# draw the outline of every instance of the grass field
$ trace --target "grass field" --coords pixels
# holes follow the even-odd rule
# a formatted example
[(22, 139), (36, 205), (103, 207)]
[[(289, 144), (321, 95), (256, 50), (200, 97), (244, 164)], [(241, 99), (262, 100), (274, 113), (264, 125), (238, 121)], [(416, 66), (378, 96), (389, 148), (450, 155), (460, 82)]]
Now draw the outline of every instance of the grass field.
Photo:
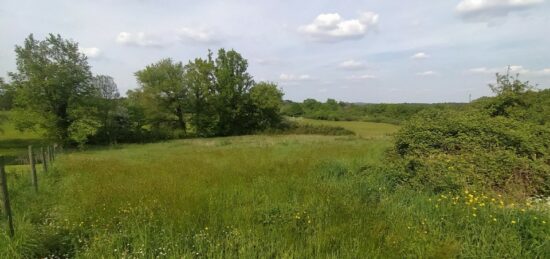
[(398, 185), (394, 172), (385, 167), (384, 154), (391, 145), (389, 134), (398, 129), (393, 125), (359, 122), (321, 122), (307, 119), (307, 123), (328, 123), (354, 130), (358, 136), (325, 136), (305, 135), (265, 136), (261, 135), (221, 138), (180, 140), (146, 145), (124, 145), (114, 148), (64, 154), (57, 159), (54, 171), (40, 174), (40, 192), (35, 195), (29, 183), (25, 167), (10, 168), (10, 185), (15, 215), (16, 237), (11, 241), (3, 229), (0, 235), (0, 258), (61, 256), (85, 258), (151, 258), (155, 257), (184, 258), (198, 257), (279, 258), (354, 258), (453, 257), (544, 258), (550, 256), (550, 222), (549, 212), (537, 204), (512, 204), (502, 197), (488, 197), (481, 193), (437, 194), (418, 192)]
[[(3, 129), (0, 132), (0, 154), (7, 157), (11, 159), (20, 157), (20, 156), (24, 155), (27, 149), (28, 145), (33, 145), (38, 147), (43, 144), (39, 134), (35, 132), (29, 131), (21, 132), (16, 129), (12, 123), (6, 122), (0, 125), (0, 129)], [(10, 114), (7, 112), (0, 111), (0, 116), (4, 116), (8, 118)]]

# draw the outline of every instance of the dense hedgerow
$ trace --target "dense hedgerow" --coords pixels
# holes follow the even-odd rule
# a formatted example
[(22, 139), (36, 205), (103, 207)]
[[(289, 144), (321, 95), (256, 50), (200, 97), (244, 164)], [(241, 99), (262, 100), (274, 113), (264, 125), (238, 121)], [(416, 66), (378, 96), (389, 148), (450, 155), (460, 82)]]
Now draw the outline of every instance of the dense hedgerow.
[(320, 125), (314, 125), (305, 123), (301, 123), (288, 120), (284, 120), (277, 128), (272, 128), (263, 132), (269, 134), (292, 134), (321, 135), (338, 136), (349, 135), (356, 135), (353, 131), (338, 126)]
[(398, 161), (404, 168), (406, 181), (414, 185), (439, 191), (460, 190), (466, 187), (505, 192), (518, 195), (550, 195), (550, 130), (547, 119), (538, 115), (549, 110), (540, 104), (550, 99), (547, 91), (536, 92), (528, 89), (528, 83), (522, 83), (516, 79), (507, 76), (498, 78), (500, 89), (496, 89), (497, 97), (481, 99), (464, 110), (425, 110), (403, 125), (395, 139), (394, 151)]

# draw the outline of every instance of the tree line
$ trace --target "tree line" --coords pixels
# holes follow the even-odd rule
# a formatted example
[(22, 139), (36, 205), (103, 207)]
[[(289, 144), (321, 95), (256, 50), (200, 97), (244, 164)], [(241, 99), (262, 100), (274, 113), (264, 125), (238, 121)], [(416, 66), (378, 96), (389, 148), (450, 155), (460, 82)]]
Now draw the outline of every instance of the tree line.
[(386, 123), (399, 124), (405, 121), (421, 111), (428, 109), (454, 108), (459, 109), (467, 104), (461, 103), (437, 103), (433, 104), (421, 103), (382, 103), (378, 104), (364, 103), (356, 103), (338, 102), (333, 99), (327, 99), (324, 103), (313, 99), (307, 99), (302, 102), (285, 101), (282, 107), (282, 113), (287, 116), (326, 120), (341, 121), (361, 121), (382, 122)]
[(43, 40), (36, 40), (32, 34), (27, 37), (22, 45), (16, 47), (16, 71), (8, 74), (10, 83), (0, 78), (0, 109), (11, 110), (10, 118), (19, 130), (36, 130), (42, 132), (49, 138), (64, 144), (135, 142), (191, 136), (211, 137), (245, 134), (278, 126), (282, 120), (280, 112), (283, 94), (276, 84), (269, 82), (255, 82), (247, 71), (248, 63), (236, 50), (218, 50), (216, 56), (210, 50), (206, 58), (197, 58), (185, 64), (168, 58), (154, 63), (135, 73), (139, 87), (127, 92), (127, 97), (121, 97), (114, 79), (107, 75), (93, 75), (86, 56), (80, 53), (76, 42), (51, 34)]

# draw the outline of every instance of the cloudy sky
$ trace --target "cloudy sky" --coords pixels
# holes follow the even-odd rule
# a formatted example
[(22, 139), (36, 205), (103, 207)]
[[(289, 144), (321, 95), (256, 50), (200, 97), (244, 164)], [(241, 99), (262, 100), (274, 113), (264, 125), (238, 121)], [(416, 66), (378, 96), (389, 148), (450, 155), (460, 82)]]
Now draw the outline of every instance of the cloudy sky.
[(25, 37), (32, 33), (40, 40), (50, 33), (58, 33), (79, 43), (82, 52), (88, 56), (94, 73), (112, 75), (122, 92), (137, 87), (134, 72), (162, 58), (168, 57), (185, 62), (196, 57), (205, 56), (208, 49), (233, 48), (249, 60), (249, 70), (256, 80), (276, 81), (284, 91), (286, 99), (301, 100), (312, 97), (321, 100), (328, 98), (357, 102), (456, 102), (491, 94), (486, 84), (494, 80), (494, 72), (504, 72), (507, 66), (541, 88), (550, 88), (550, 0), (422, 0), (356, 1), (352, 0), (280, 1), (221, 0), (217, 1), (121, 0), (117, 1), (98, 0), (90, 1), (50, 0), (46, 1), (0, 0), (0, 77), (6, 77), (6, 72), (15, 70), (14, 46), (22, 44)]

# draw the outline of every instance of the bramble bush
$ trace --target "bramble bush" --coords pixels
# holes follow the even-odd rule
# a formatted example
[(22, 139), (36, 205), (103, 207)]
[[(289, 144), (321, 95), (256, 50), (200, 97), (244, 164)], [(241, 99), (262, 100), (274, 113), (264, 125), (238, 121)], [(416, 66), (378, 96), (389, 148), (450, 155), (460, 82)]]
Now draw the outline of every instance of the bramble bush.
[(530, 89), (527, 82), (522, 83), (515, 77), (497, 75), (497, 87), (492, 87), (498, 96), (481, 100), (462, 110), (436, 109), (422, 111), (405, 124), (396, 135), (394, 149), (395, 160), (407, 173), (403, 175), (403, 180), (410, 184), (440, 192), (445, 191), (457, 191), (467, 188), (501, 192), (520, 197), (550, 194), (550, 130), (545, 119), (531, 114), (540, 111), (541, 98), (533, 97), (538, 95), (547, 96), (546, 91), (537, 92)]

